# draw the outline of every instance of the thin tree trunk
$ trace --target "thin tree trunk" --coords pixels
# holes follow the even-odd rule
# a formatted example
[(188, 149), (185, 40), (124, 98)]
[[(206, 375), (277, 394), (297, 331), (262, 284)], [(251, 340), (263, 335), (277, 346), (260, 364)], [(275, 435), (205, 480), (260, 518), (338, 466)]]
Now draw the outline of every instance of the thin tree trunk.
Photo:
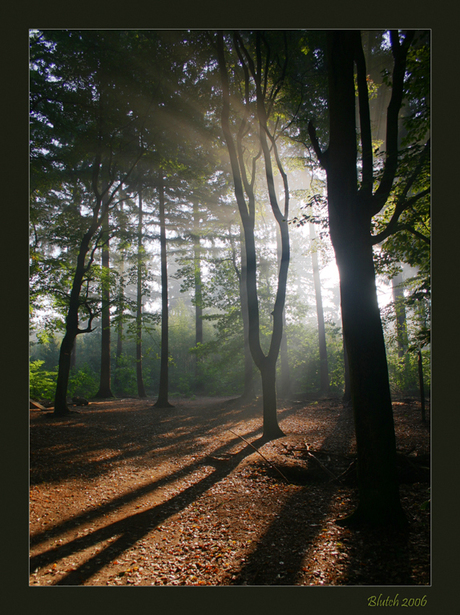
[(169, 364), (169, 350), (168, 346), (169, 340), (168, 321), (169, 317), (168, 296), (167, 265), (166, 236), (165, 210), (164, 187), (164, 179), (160, 175), (159, 190), (159, 206), (160, 228), (161, 266), (162, 309), (161, 334), (161, 359), (160, 372), (159, 395), (154, 407), (163, 408), (174, 407), (168, 402), (169, 376), (168, 372)]
[[(109, 398), (114, 396), (111, 390), (111, 342), (110, 319), (110, 262), (109, 239), (109, 224), (108, 211), (107, 209), (102, 222), (103, 233), (102, 254), (102, 305), (101, 324), (102, 328), (101, 333), (101, 361), (100, 382), (99, 389), (95, 396), (98, 398)], [(107, 195), (103, 198), (107, 199)]]
[(400, 273), (392, 279), (392, 290), (396, 316), (396, 326), (398, 350), (398, 356), (401, 360), (405, 356), (408, 347), (406, 314), (404, 302), (404, 285), (402, 273)]
[[(283, 309), (282, 318), (282, 330), (283, 330), (280, 347), (280, 352), (279, 354), (281, 367), (280, 376), (280, 381), (278, 391), (280, 397), (284, 399), (290, 396), (291, 387), (290, 373), (288, 355), (288, 349), (286, 331), (285, 309)], [(280, 267), (282, 250), (280, 233), (276, 232), (277, 242), (278, 266)], [(277, 197), (279, 202), (278, 190), (277, 192)]]
[(138, 214), (138, 242), (137, 265), (137, 297), (136, 320), (136, 366), (137, 388), (139, 397), (144, 398), (147, 396), (145, 390), (142, 371), (142, 286), (143, 258), (144, 254), (142, 236), (143, 238), (143, 222), (142, 199), (142, 194), (140, 190), (138, 198), (139, 211)]
[(114, 386), (115, 391), (118, 395), (123, 393), (121, 387), (121, 382), (119, 374), (120, 368), (120, 363), (123, 351), (123, 323), (124, 301), (124, 255), (122, 250), (121, 256), (120, 271), (120, 282), (118, 298), (118, 311), (117, 334), (116, 359), (115, 365)]
[[(289, 261), (289, 243), (288, 222), (289, 194), (287, 178), (280, 161), (275, 139), (271, 139), (272, 151), (266, 140), (271, 137), (268, 132), (264, 90), (261, 80), (261, 58), (262, 42), (260, 32), (256, 33), (257, 70), (246, 49), (244, 61), (241, 51), (244, 45), (236, 33), (233, 40), (243, 68), (247, 93), (251, 76), (256, 86), (257, 118), (259, 133), (259, 142), (265, 166), (265, 176), (271, 208), (281, 233), (281, 257), (278, 275), (278, 285), (273, 313), (273, 327), (269, 351), (266, 357), (260, 344), (259, 310), (257, 289), (256, 256), (254, 230), (255, 200), (253, 185), (257, 156), (253, 158), (252, 171), (252, 179), (248, 178), (242, 141), (250, 111), (248, 98), (245, 99), (244, 115), (235, 143), (230, 126), (229, 116), (230, 108), (230, 93), (224, 46), (223, 36), (220, 31), (217, 36), (217, 54), (223, 90), (222, 127), (229, 154), (234, 183), (235, 194), (244, 231), (247, 259), (247, 285), (249, 324), (248, 340), (252, 356), (262, 376), (264, 424), (264, 438), (274, 439), (284, 435), (278, 424), (276, 408), (276, 362), (279, 353), (283, 328), (283, 317)], [(272, 152), (275, 156), (278, 169), (283, 179), (285, 200), (284, 213), (280, 210), (276, 194), (271, 157)], [(267, 372), (273, 378), (269, 385), (267, 378)]]
[[(199, 230), (199, 210), (198, 203), (194, 200), (193, 205), (194, 233), (193, 236), (194, 262), (194, 280), (195, 302), (195, 345), (203, 344), (203, 331), (202, 308), (203, 303), (202, 292), (201, 267), (201, 250)], [(198, 393), (202, 392), (203, 384), (201, 381), (201, 367), (199, 357), (195, 355), (195, 389)]]
[(418, 351), (418, 367), (419, 385), (421, 405), (421, 412), (422, 420), (425, 424), (426, 421), (425, 404), (424, 379), (423, 372), (423, 368), (422, 353), (420, 349)]
[(320, 393), (327, 394), (329, 390), (329, 383), (328, 364), (326, 340), (321, 288), (317, 249), (316, 246), (316, 235), (314, 225), (310, 223), (310, 237), (312, 249), (312, 262), (315, 293), (318, 330), (319, 347), (320, 365)]
[(241, 265), (241, 271), (239, 277), (239, 285), (240, 301), (243, 324), (244, 364), (244, 383), (242, 399), (246, 400), (254, 398), (254, 364), (249, 345), (249, 317), (248, 308), (247, 285), (247, 260), (246, 251), (243, 228), (240, 226), (240, 243)]

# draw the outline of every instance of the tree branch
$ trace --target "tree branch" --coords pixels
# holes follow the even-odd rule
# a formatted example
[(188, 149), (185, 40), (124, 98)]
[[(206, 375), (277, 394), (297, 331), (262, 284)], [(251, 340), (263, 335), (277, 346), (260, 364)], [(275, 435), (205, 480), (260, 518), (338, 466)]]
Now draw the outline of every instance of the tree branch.
[(397, 32), (392, 31), (390, 34), (394, 63), (392, 85), (392, 93), (387, 112), (386, 149), (386, 157), (383, 175), (380, 184), (371, 201), (372, 215), (381, 210), (388, 198), (391, 191), (396, 173), (398, 161), (398, 133), (399, 113), (402, 104), (404, 89), (404, 79), (406, 68), (406, 62), (408, 49), (415, 35), (415, 31), (409, 31), (406, 35), (402, 44), (399, 43), (399, 36)]
[(360, 31), (355, 32), (355, 57), (357, 69), (357, 76), (359, 107), (360, 126), (361, 130), (362, 156), (362, 180), (361, 193), (366, 198), (372, 197), (373, 179), (373, 163), (372, 140), (368, 90), (365, 58), (363, 50)]
[(314, 150), (319, 162), (324, 169), (327, 170), (327, 150), (323, 153), (321, 150), (316, 134), (316, 130), (311, 120), (310, 120), (308, 124), (308, 132)]
[[(392, 217), (386, 228), (376, 236), (371, 236), (371, 244), (375, 245), (381, 242), (391, 235), (402, 229), (408, 230), (414, 234), (418, 233), (409, 227), (405, 228), (405, 225), (399, 225), (398, 221), (402, 213), (420, 199), (426, 196), (430, 193), (430, 189), (428, 188), (415, 195), (406, 201), (398, 202)], [(418, 234), (426, 240), (425, 236)]]

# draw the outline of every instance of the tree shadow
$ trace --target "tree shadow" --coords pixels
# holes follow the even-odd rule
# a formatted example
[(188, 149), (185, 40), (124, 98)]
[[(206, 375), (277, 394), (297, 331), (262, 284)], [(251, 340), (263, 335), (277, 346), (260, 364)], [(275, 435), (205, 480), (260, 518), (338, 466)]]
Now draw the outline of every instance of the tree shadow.
[[(217, 437), (229, 427), (235, 426), (240, 420), (247, 418), (248, 410), (229, 403), (210, 405), (201, 411), (197, 408), (181, 407), (171, 410), (153, 410), (148, 401), (128, 409), (97, 409), (85, 410), (66, 419), (43, 416), (31, 426), (30, 486), (45, 483), (55, 483), (72, 478), (95, 478), (113, 470), (113, 465), (131, 459), (147, 459), (153, 456), (158, 458), (172, 456), (177, 447), (184, 446), (198, 454), (203, 447), (199, 444), (199, 437), (202, 431), (209, 437), (213, 435)], [(59, 430), (60, 443), (59, 447), (49, 445), (49, 432)], [(256, 419), (258, 410), (253, 408), (249, 414)], [(126, 431), (131, 436), (126, 443)]]
[[(45, 566), (76, 553), (95, 546), (107, 540), (111, 541), (103, 550), (96, 554), (76, 569), (72, 571), (58, 581), (56, 585), (78, 585), (83, 583), (146, 535), (169, 518), (188, 506), (209, 489), (232, 472), (243, 459), (265, 444), (266, 440), (262, 436), (228, 458), (224, 464), (217, 461), (200, 460), (167, 477), (118, 498), (111, 503), (120, 506), (156, 489), (162, 484), (176, 480), (189, 474), (194, 470), (205, 465), (214, 467), (212, 473), (165, 502), (107, 525), (88, 534), (77, 538), (32, 557), (30, 561), (31, 570)], [(84, 521), (101, 517), (110, 505), (99, 507), (88, 513), (80, 515), (53, 528), (55, 535), (64, 532), (71, 527)], [(225, 453), (235, 442), (214, 449), (213, 454), (217, 456)], [(33, 544), (37, 544), (44, 539), (44, 532), (32, 539)]]
[[(334, 565), (335, 558), (341, 558), (341, 572), (335, 575), (335, 585), (412, 585), (409, 549), (409, 534), (405, 532), (362, 528), (357, 531), (335, 525), (332, 509), (341, 489), (341, 481), (331, 479), (324, 471), (317, 467), (315, 472), (301, 471), (294, 473), (292, 466), (280, 466), (282, 472), (304, 486), (285, 502), (282, 509), (253, 550), (246, 558), (239, 571), (232, 581), (232, 585), (298, 585), (304, 571), (311, 577), (321, 573), (312, 567), (315, 546), (320, 547), (322, 539), (320, 534), (329, 528), (333, 528), (336, 536), (336, 544), (332, 551), (330, 564)], [(338, 448), (344, 455), (354, 446), (353, 417), (347, 409), (342, 409), (333, 428), (323, 441), (317, 453), (328, 453), (334, 441), (334, 450), (337, 450), (337, 436), (341, 437)], [(310, 562), (310, 569), (305, 568), (305, 561)], [(356, 495), (355, 487), (349, 487), (352, 492)], [(272, 478), (277, 478), (275, 474), (271, 473)]]

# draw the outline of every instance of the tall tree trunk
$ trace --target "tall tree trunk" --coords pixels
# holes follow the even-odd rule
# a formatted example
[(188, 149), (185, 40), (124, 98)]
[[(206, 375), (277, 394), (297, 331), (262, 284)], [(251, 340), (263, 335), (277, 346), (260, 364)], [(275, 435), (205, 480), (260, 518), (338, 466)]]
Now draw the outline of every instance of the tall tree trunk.
[(350, 376), (348, 359), (348, 355), (346, 349), (345, 339), (343, 337), (343, 344), (344, 366), (344, 392), (342, 400), (344, 406), (348, 408), (351, 404), (351, 393)]
[[(199, 208), (198, 204), (195, 200), (193, 203), (193, 215), (194, 229), (193, 238), (194, 260), (194, 274), (195, 308), (195, 345), (203, 344), (203, 331), (202, 308), (203, 303), (202, 292), (201, 267), (201, 250), (199, 228)], [(203, 386), (201, 379), (201, 367), (199, 357), (195, 355), (195, 389), (198, 393), (202, 392)]]
[(315, 293), (318, 330), (319, 347), (320, 365), (320, 393), (327, 394), (329, 390), (329, 382), (328, 365), (326, 339), (322, 298), (318, 259), (316, 243), (316, 234), (314, 225), (310, 223), (310, 237), (312, 249), (312, 262)]
[[(291, 387), (290, 373), (288, 355), (288, 349), (286, 331), (285, 309), (283, 309), (282, 318), (282, 328), (283, 332), (282, 335), (279, 355), (281, 367), (280, 374), (280, 381), (278, 391), (280, 397), (284, 399), (290, 396)], [(277, 231), (277, 245), (278, 265), (280, 267), (282, 250), (280, 233)], [(279, 194), (277, 190), (277, 198), (279, 202)]]
[[(111, 342), (110, 319), (110, 262), (109, 239), (109, 219), (107, 210), (102, 221), (103, 236), (102, 241), (102, 278), (101, 282), (102, 286), (101, 341), (101, 361), (100, 382), (99, 389), (95, 396), (98, 398), (109, 398), (114, 396), (111, 390)], [(107, 195), (103, 198), (107, 199)]]
[(420, 350), (419, 348), (417, 357), (418, 361), (418, 367), (419, 385), (421, 405), (421, 412), (422, 420), (424, 423), (426, 422), (425, 403), (424, 380), (423, 371), (423, 364), (421, 348)]
[(254, 398), (254, 377), (253, 360), (249, 345), (249, 317), (248, 308), (247, 285), (247, 262), (246, 251), (243, 228), (240, 226), (240, 243), (241, 265), (241, 271), (239, 276), (239, 287), (240, 301), (243, 325), (244, 362), (244, 386), (242, 395), (242, 399), (247, 400)]
[[(230, 93), (224, 46), (223, 36), (220, 31), (217, 36), (217, 53), (223, 92), (222, 127), (230, 158), (236, 198), (244, 232), (247, 258), (247, 287), (249, 325), (248, 338), (252, 357), (262, 376), (263, 400), (263, 419), (264, 439), (274, 439), (284, 435), (278, 424), (275, 393), (276, 363), (280, 348), (283, 326), (283, 314), (290, 255), (288, 225), (289, 192), (287, 178), (280, 161), (275, 139), (271, 139), (272, 150), (275, 156), (278, 169), (283, 179), (285, 201), (284, 214), (280, 210), (275, 187), (270, 148), (267, 141), (270, 136), (268, 131), (264, 92), (261, 80), (261, 64), (262, 42), (260, 34), (256, 32), (257, 71), (251, 58), (246, 64), (240, 51), (243, 45), (236, 33), (234, 40), (244, 72), (247, 92), (249, 87), (249, 74), (253, 79), (256, 87), (258, 135), (265, 168), (265, 176), (271, 208), (281, 234), (281, 256), (278, 277), (278, 285), (273, 313), (273, 327), (269, 351), (265, 356), (260, 344), (259, 309), (257, 287), (255, 238), (254, 233), (255, 200), (253, 184), (257, 155), (253, 160), (252, 171), (253, 177), (249, 180), (244, 159), (242, 140), (249, 115), (248, 100), (246, 99), (245, 113), (235, 143), (230, 126), (229, 116), (230, 108)], [(274, 379), (268, 384), (267, 373)]]
[(137, 271), (137, 295), (136, 318), (136, 372), (138, 396), (145, 399), (146, 395), (143, 379), (142, 366), (142, 280), (144, 251), (143, 246), (143, 221), (142, 198), (142, 193), (140, 190), (138, 197), (139, 212), (138, 213), (138, 234)]
[(281, 369), (279, 390), (279, 394), (281, 398), (285, 399), (289, 397), (291, 393), (291, 384), (289, 363), (288, 356), (288, 349), (286, 331), (285, 309), (283, 311), (282, 321), (283, 323), (283, 334), (281, 339), (280, 352), (280, 357)]
[(401, 360), (407, 352), (408, 344), (406, 314), (404, 302), (404, 282), (402, 273), (398, 273), (392, 280), (392, 291), (396, 317), (396, 327), (398, 350), (398, 356)]
[(117, 334), (116, 356), (114, 380), (114, 390), (118, 395), (123, 393), (119, 372), (120, 372), (120, 363), (123, 351), (123, 329), (124, 297), (124, 267), (125, 263), (123, 250), (122, 249), (120, 267), (120, 284), (118, 294), (118, 311)]
[(339, 271), (343, 330), (348, 357), (357, 446), (359, 501), (358, 507), (351, 517), (342, 522), (350, 524), (379, 523), (405, 524), (406, 520), (400, 501), (396, 469), (396, 445), (384, 339), (377, 299), (374, 265), (370, 233), (371, 207), (364, 197), (372, 190), (372, 177), (366, 155), (372, 154), (367, 145), (364, 154), (362, 191), (358, 195), (355, 111), (354, 63), (358, 33), (346, 31), (330, 31), (328, 37), (330, 139), (326, 164), (330, 231)]
[(160, 374), (159, 393), (157, 401), (154, 406), (160, 408), (167, 408), (174, 407), (168, 402), (169, 386), (169, 376), (168, 372), (169, 364), (169, 340), (168, 321), (169, 317), (168, 296), (167, 263), (166, 238), (165, 206), (164, 189), (164, 178), (160, 175), (159, 188), (159, 207), (160, 229), (161, 267), (162, 308), (161, 333), (161, 357)]
[(71, 354), (70, 365), (70, 369), (71, 371), (75, 371), (76, 367), (76, 354), (77, 346), (76, 339), (75, 339), (72, 350)]

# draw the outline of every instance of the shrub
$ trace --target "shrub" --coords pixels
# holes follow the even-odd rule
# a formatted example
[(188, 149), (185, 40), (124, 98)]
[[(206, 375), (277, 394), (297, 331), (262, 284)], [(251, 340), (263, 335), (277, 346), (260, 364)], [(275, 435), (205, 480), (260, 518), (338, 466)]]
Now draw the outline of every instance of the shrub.
[(57, 371), (49, 371), (41, 370), (41, 366), (45, 363), (43, 360), (30, 361), (29, 381), (30, 397), (34, 399), (51, 399), (54, 397), (57, 375)]

